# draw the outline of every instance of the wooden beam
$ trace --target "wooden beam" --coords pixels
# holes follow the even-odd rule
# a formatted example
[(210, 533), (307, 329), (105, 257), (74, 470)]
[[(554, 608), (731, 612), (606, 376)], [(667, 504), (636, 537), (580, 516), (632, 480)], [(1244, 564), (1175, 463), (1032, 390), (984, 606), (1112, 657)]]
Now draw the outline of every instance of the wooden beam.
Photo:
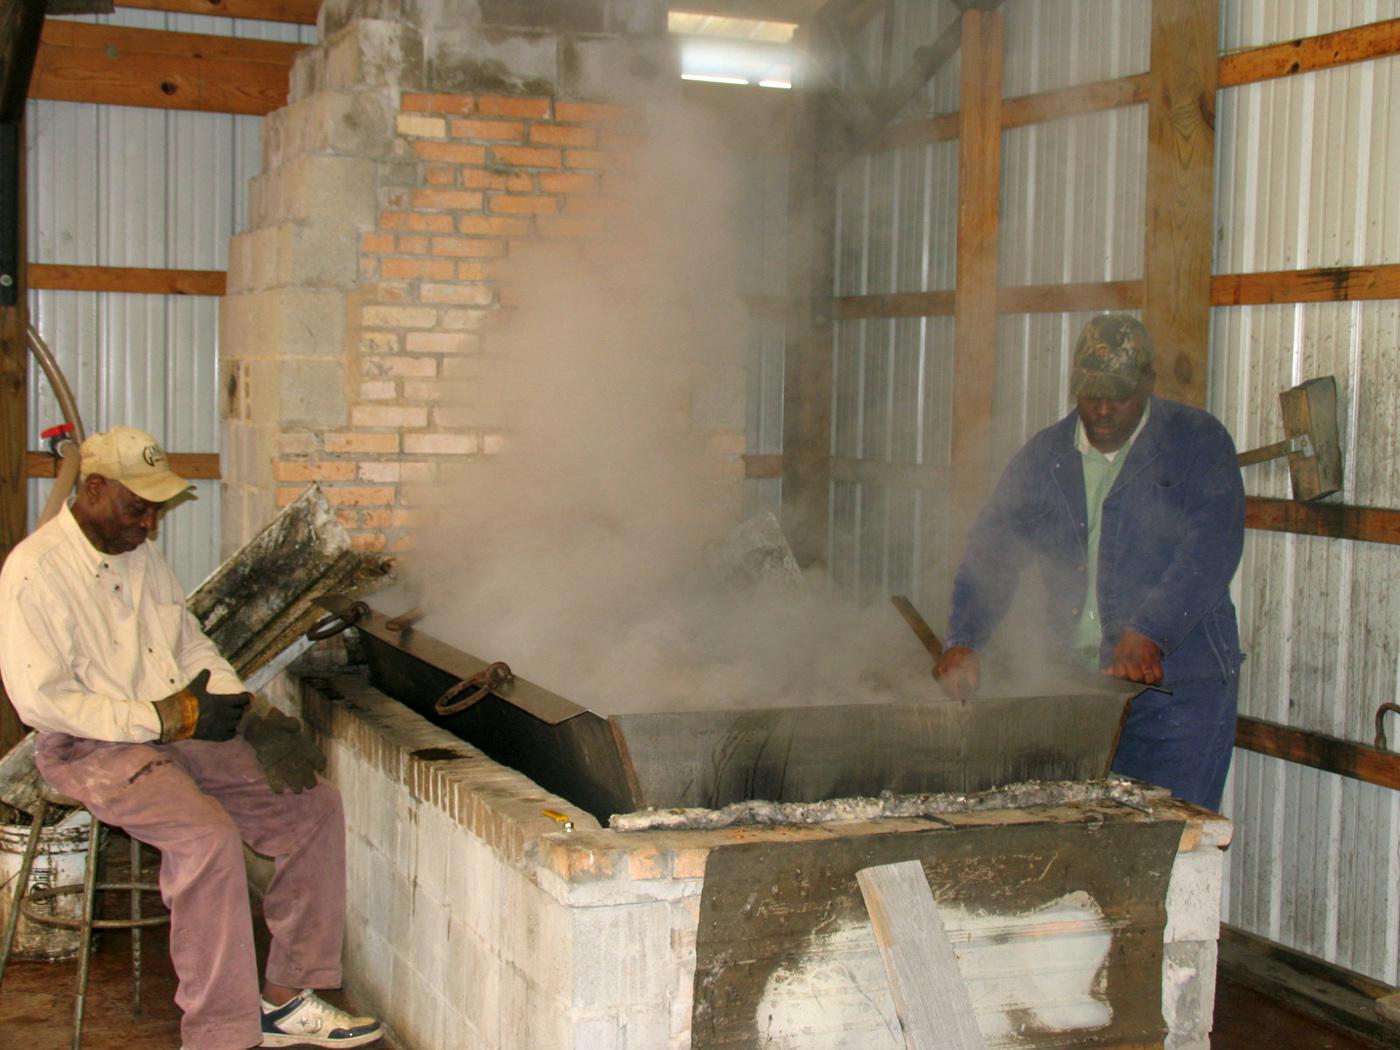
[(1237, 721), (1235, 746), (1247, 750), (1318, 769), (1334, 774), (1393, 789), (1400, 789), (1400, 754), (1324, 734), (1306, 731), (1241, 715)]
[[(1218, 87), (1224, 88), (1400, 54), (1400, 19), (1381, 22), (1222, 56), (1218, 62)], [(1138, 74), (1114, 80), (1096, 82), (1037, 94), (1006, 99), (1003, 104), (1003, 127), (1010, 128), (1143, 103), (1148, 100), (1148, 74)], [(870, 144), (871, 152), (949, 141), (957, 137), (957, 114), (941, 114), (921, 120), (904, 122), (888, 127)]]
[(28, 267), (29, 285), (33, 289), (159, 294), (223, 296), (226, 286), (226, 273), (222, 271), (186, 270), (100, 266), (83, 266), (30, 263)]
[(1054, 285), (1040, 285), (1005, 287), (999, 289), (997, 305), (999, 313), (1051, 313), (1095, 310), (1100, 311), (1132, 310), (1140, 307), (1143, 299), (1143, 282), (1135, 280), (1124, 281)]
[(1229, 87), (1324, 69), (1346, 64), (1400, 54), (1400, 18), (1380, 22), (1225, 55), (1219, 59), (1219, 86)]
[[(960, 92), (959, 169), (956, 244), (957, 286), (954, 293), (954, 340), (951, 460), (951, 506), (970, 509), (981, 506), (989, 478), (990, 432), (996, 372), (999, 195), (1001, 179), (1001, 118), (1003, 54), (1003, 20), (1000, 14), (970, 9), (964, 13)], [(967, 522), (954, 521), (955, 532)]]
[(1303, 302), (1328, 302), (1400, 298), (1400, 263), (1371, 266), (1345, 267), (1214, 276), (1212, 280), (1211, 302), (1218, 306)]
[(1218, 0), (1155, 0), (1151, 7), (1151, 53), (1149, 79), (1143, 320), (1157, 348), (1157, 390), (1162, 396), (1203, 407), (1208, 371), (1210, 287), (1212, 255), (1215, 105), (1218, 62), (1215, 50), (1218, 31)]
[(744, 454), (742, 458), (745, 469), (745, 479), (759, 479), (768, 480), (782, 478), (784, 470), (784, 457), (780, 454)]
[(117, 7), (244, 19), (315, 25), (322, 0), (114, 0)]
[(1118, 79), (1091, 83), (1007, 100), (1003, 108), (1003, 128), (1018, 127), (1139, 104), (1147, 102), (1149, 89), (1147, 74), (1139, 74)]
[(45, 24), (31, 84), (30, 97), (57, 100), (258, 115), (264, 115), (286, 104), (291, 63), (303, 45), (237, 38), (136, 29), (49, 19)]
[(1291, 500), (1251, 496), (1246, 499), (1246, 528), (1388, 544), (1400, 544), (1400, 510), (1327, 503), (1308, 503)]
[(788, 219), (788, 313), (784, 362), (783, 476), (781, 513), (783, 529), (799, 563), (803, 567), (823, 564), (827, 561), (832, 389), (832, 296), (838, 151), (833, 118), (837, 101), (829, 90), (813, 87), (794, 100)]
[[(10, 284), (0, 289), (0, 304), (0, 564), (26, 533), (28, 517), (27, 484), (23, 469), (28, 427), (27, 404), (28, 368), (26, 286), (24, 251), (25, 180), (23, 158), (24, 127), (22, 123), (0, 123), (0, 208), (6, 209), (0, 227), (9, 227), (0, 232), (6, 243), (6, 254), (13, 253), (13, 267), (5, 267)], [(0, 754), (7, 753), (26, 731), (0, 685)]]
[(949, 291), (918, 292), (839, 297), (834, 302), (834, 316), (841, 320), (878, 319), (930, 316), (953, 316), (955, 292)]
[[(171, 470), (180, 476), (190, 480), (220, 479), (221, 475), (220, 456), (216, 453), (166, 453)], [(24, 473), (27, 478), (53, 478), (57, 475), (58, 461), (47, 452), (27, 451), (24, 455)]]

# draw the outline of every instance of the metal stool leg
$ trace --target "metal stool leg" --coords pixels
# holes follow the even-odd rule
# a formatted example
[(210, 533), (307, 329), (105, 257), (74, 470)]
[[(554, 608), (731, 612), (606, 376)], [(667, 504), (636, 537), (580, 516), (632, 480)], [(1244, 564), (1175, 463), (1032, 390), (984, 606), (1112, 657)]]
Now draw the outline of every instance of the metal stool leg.
[(89, 813), (90, 820), (89, 845), (84, 881), (80, 934), (78, 988), (74, 1008), (74, 1026), (72, 1050), (80, 1050), (83, 1017), (90, 964), (90, 953), (97, 879), (99, 840), (101, 824), (97, 818)]
[[(142, 973), (141, 962), (141, 929), (139, 922), (142, 916), (142, 892), (134, 887), (131, 891), (131, 906), (130, 913), (133, 924), (130, 931), (131, 941), (133, 977), (132, 1012), (139, 1015), (141, 1010)], [(130, 839), (130, 879), (133, 885), (141, 883), (141, 844), (133, 835)]]
[(41, 797), (37, 802), (30, 834), (17, 879), (11, 909), (8, 915), (3, 936), (3, 945), (0, 945), (0, 981), (2, 981), (12, 948), (23, 900), (26, 892), (29, 878), (42, 832), (43, 823), (48, 807), (46, 801)]

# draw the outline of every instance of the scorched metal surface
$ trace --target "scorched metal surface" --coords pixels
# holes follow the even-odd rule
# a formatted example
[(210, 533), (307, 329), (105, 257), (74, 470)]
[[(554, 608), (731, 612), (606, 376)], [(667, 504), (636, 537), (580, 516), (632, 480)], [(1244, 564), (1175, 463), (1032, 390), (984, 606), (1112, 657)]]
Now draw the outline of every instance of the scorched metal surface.
[[(965, 705), (940, 699), (931, 685), (928, 703), (885, 703), (628, 713), (605, 717), (519, 677), (462, 712), (440, 717), (433, 705), (450, 687), (483, 671), (489, 663), (414, 629), (389, 631), (383, 614), (370, 610), (354, 625), (363, 643), (372, 684), (420, 714), (606, 822), (610, 815), (651, 807), (719, 807), (751, 798), (793, 803), (894, 793), (975, 792), (1026, 780), (1086, 780), (1106, 775), (1131, 695), (1106, 680), (1102, 688), (1088, 682), (1082, 691), (1039, 696), (981, 697)], [(331, 612), (346, 613), (351, 603), (334, 597), (321, 600)]]

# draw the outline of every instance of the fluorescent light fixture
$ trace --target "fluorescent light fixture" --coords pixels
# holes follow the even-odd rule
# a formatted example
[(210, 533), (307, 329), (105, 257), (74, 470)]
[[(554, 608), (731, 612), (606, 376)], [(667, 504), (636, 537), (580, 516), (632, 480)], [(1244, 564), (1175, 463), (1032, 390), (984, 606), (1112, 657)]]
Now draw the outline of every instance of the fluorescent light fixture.
[(758, 86), (766, 88), (785, 89), (791, 89), (792, 85), (790, 81), (774, 80), (760, 80)]
[(747, 85), (749, 81), (743, 78), (687, 73), (682, 73), (681, 80), (740, 85)]

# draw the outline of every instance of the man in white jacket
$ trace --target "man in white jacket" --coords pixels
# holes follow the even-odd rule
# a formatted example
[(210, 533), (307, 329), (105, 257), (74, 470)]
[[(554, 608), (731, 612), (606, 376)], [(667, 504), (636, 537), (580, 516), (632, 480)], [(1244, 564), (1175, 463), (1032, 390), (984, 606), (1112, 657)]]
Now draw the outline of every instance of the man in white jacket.
[[(188, 1050), (242, 1050), (255, 1046), (364, 1046), (380, 1037), (379, 1023), (338, 1010), (308, 990), (340, 985), (345, 893), (344, 824), (339, 792), (307, 767), (277, 778), (301, 789), (288, 794), (273, 789), (257, 752), (236, 732), (252, 696), (186, 609), (184, 590), (149, 537), (162, 507), (191, 486), (170, 470), (165, 454), (151, 435), (127, 426), (94, 435), (82, 444), (79, 488), (73, 503), (15, 547), (0, 570), (0, 675), (22, 721), (39, 731), (35, 764), (52, 787), (81, 801), (96, 817), (161, 850), (160, 887), (171, 914), (170, 952), (177, 977), (183, 1041)], [(264, 917), (273, 936), (260, 997), (242, 842), (276, 862), (264, 899)]]

